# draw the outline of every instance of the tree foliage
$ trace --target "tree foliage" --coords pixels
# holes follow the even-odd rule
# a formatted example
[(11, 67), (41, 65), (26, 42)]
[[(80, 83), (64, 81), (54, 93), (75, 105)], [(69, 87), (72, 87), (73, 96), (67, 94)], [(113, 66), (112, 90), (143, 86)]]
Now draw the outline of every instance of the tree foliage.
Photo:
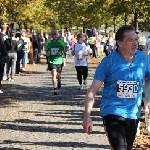
[(99, 25), (103, 25), (107, 22), (109, 26), (113, 24), (113, 18), (116, 17), (118, 26), (124, 24), (124, 17), (126, 13), (129, 21), (133, 19), (135, 11), (138, 11), (139, 15), (139, 19), (138, 19), (141, 24), (148, 23), (150, 22), (150, 0), (81, 0), (58, 0), (60, 1), (52, 0), (0, 0), (0, 6), (4, 12), (0, 17), (1, 19), (5, 19), (9, 22), (16, 22), (21, 21), (23, 25), (26, 21), (28, 26), (36, 29), (42, 29), (49, 30), (53, 28), (59, 29), (63, 27), (82, 26), (90, 27), (93, 26), (98, 27)]

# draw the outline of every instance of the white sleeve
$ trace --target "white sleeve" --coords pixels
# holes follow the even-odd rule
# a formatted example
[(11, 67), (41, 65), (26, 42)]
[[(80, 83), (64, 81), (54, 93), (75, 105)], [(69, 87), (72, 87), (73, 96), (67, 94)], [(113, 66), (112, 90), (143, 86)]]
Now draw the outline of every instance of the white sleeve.
[(87, 52), (90, 48), (90, 46), (88, 44), (86, 47)]

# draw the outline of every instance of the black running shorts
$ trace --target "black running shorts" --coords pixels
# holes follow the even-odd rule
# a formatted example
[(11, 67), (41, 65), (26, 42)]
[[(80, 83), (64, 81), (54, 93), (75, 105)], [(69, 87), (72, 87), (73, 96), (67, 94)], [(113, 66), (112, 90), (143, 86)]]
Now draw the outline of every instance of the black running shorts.
[(49, 71), (53, 71), (51, 70), (56, 69), (58, 73), (61, 73), (62, 71), (62, 64), (48, 64), (48, 67)]
[(108, 138), (111, 145), (113, 149), (114, 150), (131, 150), (132, 148), (135, 137), (137, 131), (137, 127), (138, 125), (139, 119), (134, 119), (124, 118), (120, 116), (112, 115), (108, 115), (103, 117), (103, 122)]

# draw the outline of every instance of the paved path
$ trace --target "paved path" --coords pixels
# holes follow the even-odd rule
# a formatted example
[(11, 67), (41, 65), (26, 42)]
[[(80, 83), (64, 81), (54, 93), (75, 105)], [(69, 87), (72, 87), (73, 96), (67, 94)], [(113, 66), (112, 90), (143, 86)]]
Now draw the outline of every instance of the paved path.
[[(105, 135), (103, 128), (101, 119), (99, 116), (99, 101), (101, 90), (96, 97), (96, 102), (92, 113), (94, 124), (93, 132), (90, 136), (84, 133), (81, 125), (83, 116), (83, 103), (84, 99), (87, 89), (80, 91), (76, 88), (78, 86), (72, 60), (70, 58), (68, 66), (64, 67), (62, 75), (62, 88), (59, 92), (59, 96), (54, 96), (53, 91), (50, 72), (45, 71), (47, 66), (45, 64), (37, 65), (31, 65), (29, 71), (28, 70), (24, 76), (15, 77), (15, 82), (9, 82), (3, 81), (5, 93), (0, 95), (0, 150), (110, 150), (109, 144)], [(93, 67), (89, 66), (89, 73), (88, 84), (91, 84), (94, 71)]]

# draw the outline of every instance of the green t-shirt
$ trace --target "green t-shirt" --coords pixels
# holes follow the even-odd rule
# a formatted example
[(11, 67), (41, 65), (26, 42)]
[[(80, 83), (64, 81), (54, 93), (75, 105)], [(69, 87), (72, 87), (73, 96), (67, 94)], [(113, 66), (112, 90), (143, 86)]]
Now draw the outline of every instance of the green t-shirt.
[[(48, 60), (49, 63), (52, 64), (62, 64), (63, 62), (63, 56), (63, 52), (65, 48), (65, 42), (63, 40), (59, 39), (56, 41), (52, 41), (47, 43), (46, 46), (46, 51), (49, 51), (50, 55), (49, 59)], [(62, 54), (62, 55), (57, 55), (57, 52), (61, 52)]]
[(88, 43), (91, 44), (95, 44), (96, 38), (97, 37), (89, 37), (88, 39)]

